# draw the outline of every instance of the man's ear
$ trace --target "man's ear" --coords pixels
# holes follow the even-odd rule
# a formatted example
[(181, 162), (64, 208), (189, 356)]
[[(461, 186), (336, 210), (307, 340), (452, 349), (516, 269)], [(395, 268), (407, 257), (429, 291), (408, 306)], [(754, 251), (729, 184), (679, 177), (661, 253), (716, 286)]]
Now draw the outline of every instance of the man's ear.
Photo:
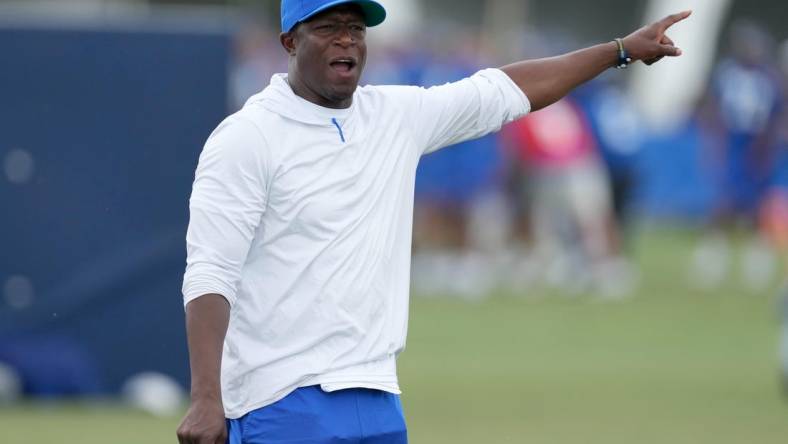
[(296, 51), (296, 38), (294, 30), (289, 32), (285, 32), (280, 34), (280, 42), (282, 46), (290, 56), (294, 56)]

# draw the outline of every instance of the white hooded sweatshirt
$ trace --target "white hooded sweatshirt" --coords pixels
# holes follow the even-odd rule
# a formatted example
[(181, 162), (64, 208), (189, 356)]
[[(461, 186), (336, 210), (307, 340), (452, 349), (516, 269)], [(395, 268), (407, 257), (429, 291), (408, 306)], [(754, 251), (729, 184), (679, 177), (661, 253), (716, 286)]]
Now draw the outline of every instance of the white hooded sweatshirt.
[(327, 391), (353, 387), (375, 388), (399, 394), (395, 358), (405, 347), (408, 313), (411, 241), (416, 167), (421, 156), (442, 147), (487, 134), (530, 111), (530, 102), (506, 74), (491, 68), (461, 81), (427, 89), (404, 86), (367, 86), (358, 88), (348, 109), (322, 108), (295, 95), (283, 75), (275, 75), (266, 89), (249, 99), (243, 109), (224, 120), (210, 136), (201, 154), (190, 201), (190, 220), (187, 237), (187, 264), (183, 285), (184, 304), (206, 294), (221, 294), (231, 305), (230, 325), (224, 343), (221, 378), (223, 402), (227, 418), (238, 418), (255, 409), (275, 402), (299, 387), (320, 384)]

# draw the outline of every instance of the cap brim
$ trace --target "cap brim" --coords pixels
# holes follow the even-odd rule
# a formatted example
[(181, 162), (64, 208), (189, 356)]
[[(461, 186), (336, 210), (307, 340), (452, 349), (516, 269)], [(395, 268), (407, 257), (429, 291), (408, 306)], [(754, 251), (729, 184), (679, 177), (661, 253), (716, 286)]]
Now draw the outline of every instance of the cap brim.
[(297, 21), (300, 22), (306, 21), (318, 14), (331, 8), (344, 4), (356, 4), (360, 6), (365, 16), (365, 24), (369, 27), (377, 26), (385, 20), (386, 16), (386, 10), (381, 4), (373, 0), (335, 0), (337, 1), (330, 2), (311, 12)]

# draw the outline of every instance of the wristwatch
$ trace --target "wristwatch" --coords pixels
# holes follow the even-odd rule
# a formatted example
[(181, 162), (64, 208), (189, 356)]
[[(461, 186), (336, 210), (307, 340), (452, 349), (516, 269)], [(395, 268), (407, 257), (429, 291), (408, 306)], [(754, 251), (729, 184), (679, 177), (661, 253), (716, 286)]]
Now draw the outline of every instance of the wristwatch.
[(629, 55), (624, 46), (623, 39), (619, 38), (616, 38), (615, 41), (618, 47), (618, 58), (616, 68), (621, 69), (626, 69), (631, 62), (632, 64), (632, 59)]

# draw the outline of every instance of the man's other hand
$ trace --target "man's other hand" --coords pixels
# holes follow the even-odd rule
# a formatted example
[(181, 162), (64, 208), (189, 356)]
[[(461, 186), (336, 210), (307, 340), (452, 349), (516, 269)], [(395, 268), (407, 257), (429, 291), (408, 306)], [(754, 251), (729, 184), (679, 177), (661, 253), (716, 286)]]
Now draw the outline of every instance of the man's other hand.
[(691, 11), (686, 11), (670, 15), (659, 21), (647, 26), (641, 28), (628, 36), (624, 40), (624, 46), (632, 60), (641, 60), (648, 65), (655, 63), (666, 56), (672, 57), (679, 56), (683, 53), (666, 34), (666, 31), (675, 24), (685, 19), (691, 15)]
[(178, 440), (180, 444), (225, 444), (227, 437), (227, 431), (223, 407), (220, 401), (207, 400), (205, 401), (193, 401), (177, 431)]

